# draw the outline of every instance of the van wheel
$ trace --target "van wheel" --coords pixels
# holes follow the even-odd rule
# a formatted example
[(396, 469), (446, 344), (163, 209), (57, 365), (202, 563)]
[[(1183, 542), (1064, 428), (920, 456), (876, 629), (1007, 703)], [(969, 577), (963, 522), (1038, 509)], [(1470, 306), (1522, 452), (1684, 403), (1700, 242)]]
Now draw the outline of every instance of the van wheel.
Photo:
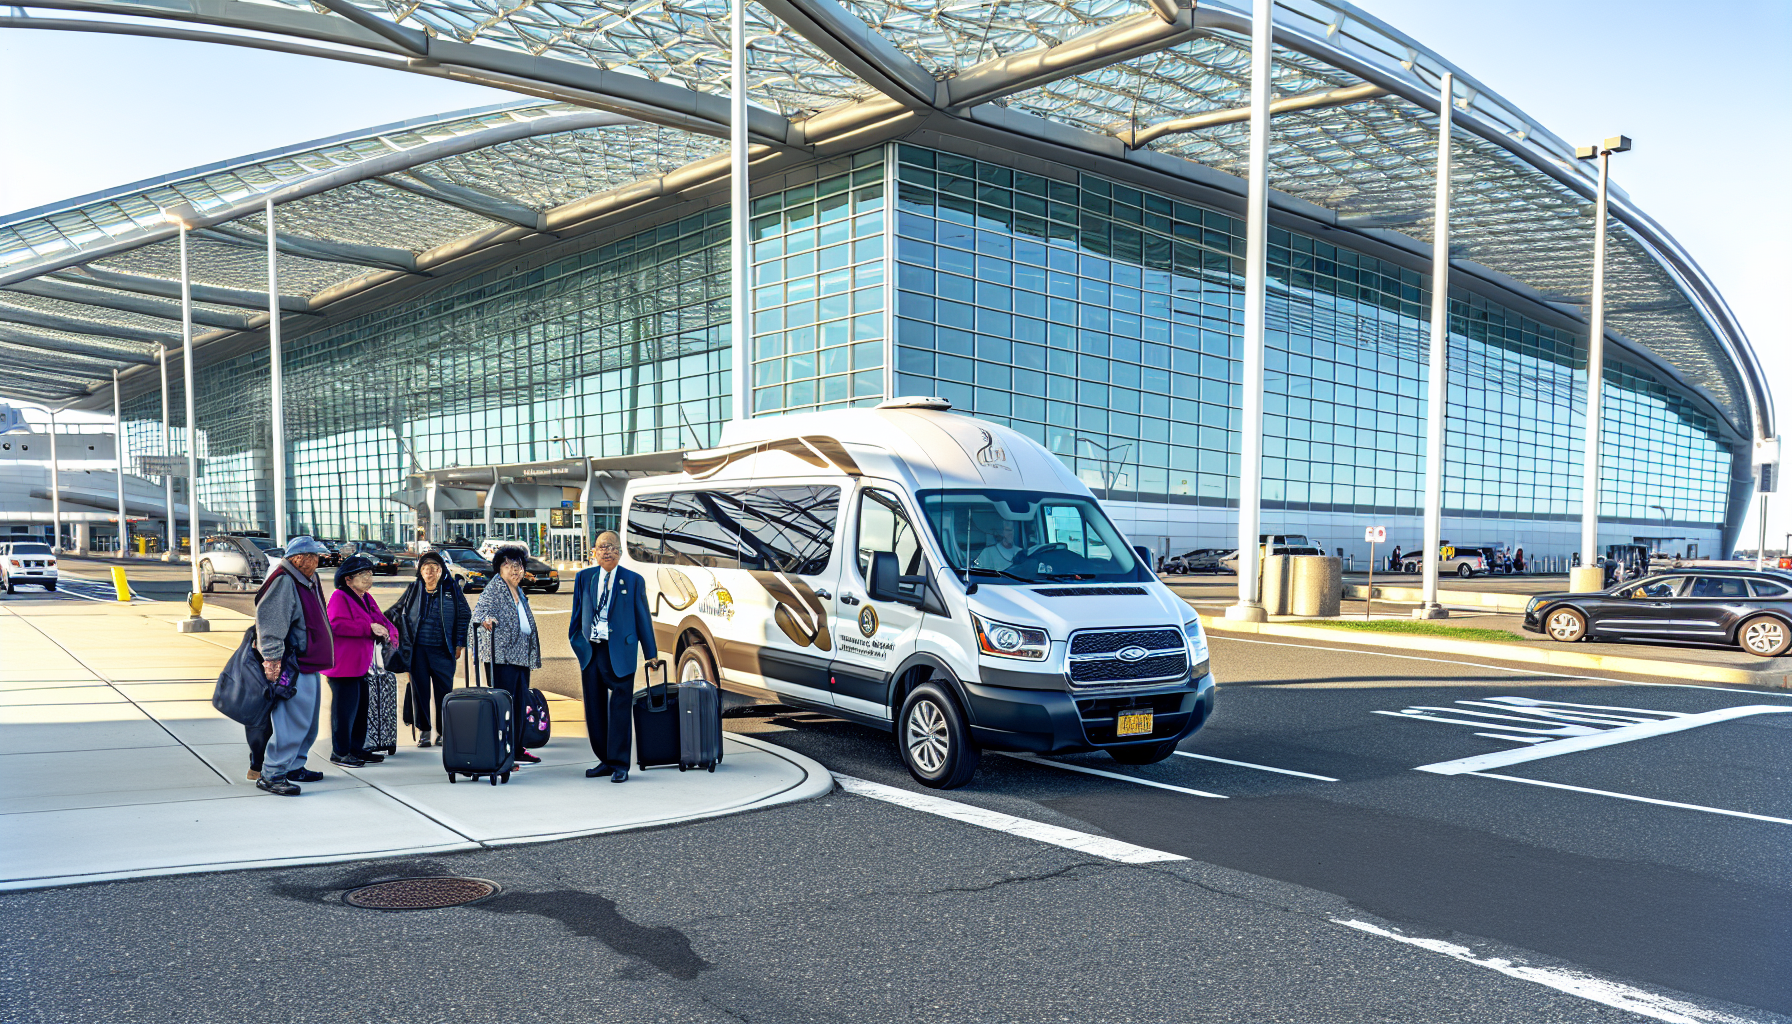
[(905, 699), (900, 713), (897, 738), (903, 761), (916, 781), (929, 788), (950, 789), (964, 785), (972, 777), (979, 758), (979, 749), (969, 741), (968, 729), (956, 703), (941, 685), (930, 681), (917, 686)]
[(694, 681), (699, 679), (719, 684), (715, 671), (713, 658), (705, 644), (693, 643), (678, 658), (674, 682)]
[(1771, 616), (1761, 615), (1745, 621), (1737, 632), (1742, 648), (1751, 654), (1762, 657), (1776, 657), (1785, 653), (1792, 645), (1792, 631), (1788, 630), (1784, 622)]
[(1462, 578), (1469, 578), (1474, 575), (1474, 571), (1468, 564), (1461, 564), (1458, 568), (1458, 575)]
[(200, 563), (200, 582), (202, 593), (214, 593), (215, 581), (215, 575), (211, 563), (207, 560)]
[(1127, 765), (1147, 765), (1161, 762), (1173, 755), (1177, 745), (1177, 741), (1171, 740), (1156, 744), (1127, 747), (1109, 748), (1107, 752), (1115, 761)]

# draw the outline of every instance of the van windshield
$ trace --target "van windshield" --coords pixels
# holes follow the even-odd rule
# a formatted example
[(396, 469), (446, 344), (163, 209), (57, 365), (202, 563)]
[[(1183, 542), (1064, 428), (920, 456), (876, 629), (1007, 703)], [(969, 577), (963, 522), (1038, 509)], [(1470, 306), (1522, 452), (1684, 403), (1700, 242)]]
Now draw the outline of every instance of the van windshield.
[(950, 489), (918, 492), (917, 496), (932, 531), (955, 572), (975, 576), (980, 583), (1027, 583), (1074, 580), (1120, 581), (1145, 578), (1135, 554), (1091, 497), (1019, 490)]

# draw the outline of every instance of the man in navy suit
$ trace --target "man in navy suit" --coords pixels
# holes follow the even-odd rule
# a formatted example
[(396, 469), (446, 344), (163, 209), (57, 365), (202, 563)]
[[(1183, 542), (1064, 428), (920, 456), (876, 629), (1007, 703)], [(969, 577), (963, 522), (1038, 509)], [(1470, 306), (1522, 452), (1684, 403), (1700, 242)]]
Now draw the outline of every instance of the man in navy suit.
[(581, 570), (576, 576), (568, 639), (580, 662), (584, 707), (589, 740), (600, 765), (585, 772), (589, 779), (609, 774), (613, 783), (626, 782), (631, 745), (631, 717), (635, 672), (641, 653), (651, 662), (659, 656), (643, 578), (639, 574), (619, 566), (621, 540), (615, 532), (605, 531), (596, 538), (594, 552), (598, 565)]

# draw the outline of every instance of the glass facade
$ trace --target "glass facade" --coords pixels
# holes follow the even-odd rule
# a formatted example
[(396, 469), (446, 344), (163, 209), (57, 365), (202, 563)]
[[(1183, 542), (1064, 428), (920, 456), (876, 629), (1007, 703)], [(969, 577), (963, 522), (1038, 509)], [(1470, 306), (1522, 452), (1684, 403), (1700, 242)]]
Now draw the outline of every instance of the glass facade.
[[(1096, 491), (1124, 501), (1237, 507), (1244, 224), (1224, 214), (1084, 174), (1075, 184), (943, 152), (900, 146), (896, 219), (896, 393), (942, 395), (962, 409), (1012, 425), (1057, 453)], [(1421, 514), (1429, 292), (1425, 274), (1291, 232), (1271, 229), (1266, 353), (1264, 507), (1271, 510), (1414, 516)], [(1467, 291), (1452, 292), (1445, 514), (1481, 519), (1578, 520), (1586, 339), (1527, 318)], [(1717, 527), (1723, 522), (1731, 458), (1715, 423), (1640, 367), (1612, 357), (1606, 370), (1603, 518), (1661, 523), (1660, 504), (1674, 522)]]
[[(1011, 425), (1055, 451), (1094, 491), (1177, 534), (1176, 523), (1222, 525), (1238, 502), (1244, 223), (1223, 213), (1083, 173), (1073, 182), (924, 148), (895, 144), (786, 173), (779, 191), (753, 200), (751, 406), (755, 415), (872, 404), (891, 394), (944, 395), (956, 408)], [(418, 297), (288, 338), (287, 367), (293, 529), (335, 537), (407, 537), (409, 513), (388, 499), (415, 470), (628, 455), (714, 444), (731, 411), (727, 207), (719, 206), (594, 245), (460, 279)], [(1293, 523), (1313, 514), (1417, 516), (1421, 510), (1429, 279), (1413, 269), (1279, 228), (1270, 233), (1263, 506)], [(1445, 511), (1459, 521), (1578, 521), (1586, 338), (1465, 290), (1452, 291)], [(1607, 364), (1602, 519), (1721, 531), (1729, 495), (1730, 452), (1714, 419), (1640, 363), (1614, 351)], [(243, 525), (269, 526), (266, 353), (250, 353), (201, 369), (201, 500)], [(126, 404), (134, 452), (159, 451), (160, 400), (152, 391)]]

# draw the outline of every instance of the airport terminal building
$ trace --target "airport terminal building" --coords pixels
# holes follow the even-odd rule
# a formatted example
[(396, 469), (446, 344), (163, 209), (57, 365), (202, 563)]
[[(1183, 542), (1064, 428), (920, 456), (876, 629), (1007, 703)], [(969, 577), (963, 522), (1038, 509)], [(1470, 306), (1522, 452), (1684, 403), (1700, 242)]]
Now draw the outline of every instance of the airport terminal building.
[[(385, 5), (216, 2), (198, 16), (96, 1), (94, 11), (208, 22), (222, 43), (243, 28), (351, 46), (404, 65), (405, 49), (544, 97), (381, 127), (169, 175), (0, 219), (0, 395), (111, 410), (115, 369), (129, 456), (199, 452), (201, 502), (232, 522), (273, 530), (274, 446), (285, 456), (287, 529), (342, 539), (513, 535), (570, 552), (615, 518), (623, 480), (676, 467), (680, 451), (715, 444), (723, 421), (932, 395), (1040, 440), (1088, 484), (1134, 541), (1161, 552), (1235, 544), (1239, 487), (1249, 16), (1224, 5), (1058, 0), (1025, 8), (782, 0), (754, 8), (749, 337), (732, 338), (726, 102), (726, 4), (713, 4), (717, 36), (657, 7), (636, 21), (559, 24), (539, 6), (476, 25), (427, 0), (395, 22)], [(1380, 523), (1407, 549), (1421, 542), (1434, 155), (1441, 56), (1345, 4), (1302, 1), (1276, 10), (1262, 525), (1363, 557), (1363, 526)], [(1565, 557), (1578, 548), (1592, 255), (1591, 166), (1491, 90), (1456, 71), (1444, 537)], [(1745, 335), (1710, 282), (1670, 236), (1614, 188), (1607, 274), (1600, 540), (1710, 555), (1731, 549), (1750, 495), (1754, 440), (1775, 435), (1771, 399)], [(187, 236), (195, 338), (195, 430), (185, 428), (179, 308), (181, 239), (161, 212), (187, 203), (201, 218)], [(270, 428), (268, 208), (277, 266), (286, 436)]]

